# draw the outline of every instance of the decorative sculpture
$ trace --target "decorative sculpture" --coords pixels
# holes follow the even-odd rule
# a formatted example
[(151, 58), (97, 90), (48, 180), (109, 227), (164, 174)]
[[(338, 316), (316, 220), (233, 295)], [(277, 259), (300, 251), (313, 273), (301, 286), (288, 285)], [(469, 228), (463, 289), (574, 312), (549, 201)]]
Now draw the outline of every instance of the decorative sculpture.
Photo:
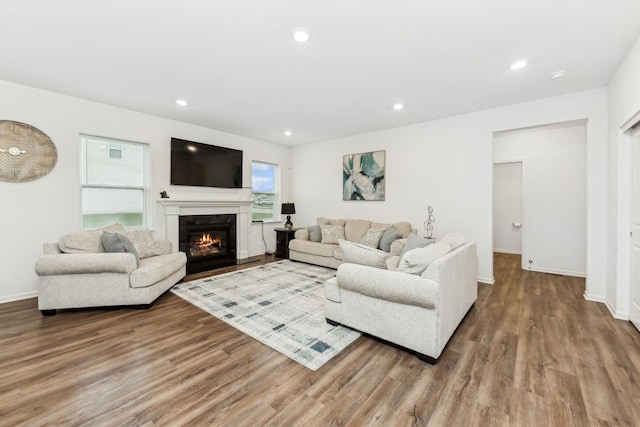
[(435, 222), (435, 218), (433, 214), (433, 209), (429, 204), (427, 207), (428, 213), (428, 217), (426, 221), (424, 223), (424, 227), (426, 231), (426, 237), (430, 239), (432, 238), (433, 226), (432, 224)]

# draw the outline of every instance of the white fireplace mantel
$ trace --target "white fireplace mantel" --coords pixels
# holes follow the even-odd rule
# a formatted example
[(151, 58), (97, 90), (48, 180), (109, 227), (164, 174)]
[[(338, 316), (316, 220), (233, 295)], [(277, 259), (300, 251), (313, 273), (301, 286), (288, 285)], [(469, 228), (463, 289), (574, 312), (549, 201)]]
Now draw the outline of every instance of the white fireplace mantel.
[(248, 240), (248, 235), (251, 231), (251, 214), (252, 200), (244, 198), (235, 198), (210, 200), (197, 198), (165, 198), (156, 200), (163, 206), (165, 218), (165, 233), (166, 239), (172, 242), (174, 249), (179, 248), (179, 217), (187, 215), (205, 215), (228, 214), (236, 214), (237, 254), (237, 259), (243, 259), (249, 257)]

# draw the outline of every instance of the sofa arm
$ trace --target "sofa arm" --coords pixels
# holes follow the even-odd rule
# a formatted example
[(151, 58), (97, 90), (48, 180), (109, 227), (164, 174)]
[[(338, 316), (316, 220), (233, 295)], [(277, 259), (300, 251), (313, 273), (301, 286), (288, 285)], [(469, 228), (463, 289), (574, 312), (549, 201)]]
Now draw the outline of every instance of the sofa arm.
[(294, 235), (294, 238), (300, 240), (310, 240), (309, 233), (308, 229), (304, 228), (296, 231)]
[(35, 268), (36, 273), (40, 276), (75, 274), (118, 273), (130, 273), (137, 268), (137, 262), (135, 256), (129, 253), (91, 253), (87, 254), (69, 254), (43, 255), (37, 260)]
[(339, 288), (375, 298), (391, 301), (403, 304), (418, 306), (429, 309), (435, 309), (437, 302), (439, 286), (435, 281), (410, 274), (382, 269), (356, 264), (344, 263), (337, 269), (337, 280)]

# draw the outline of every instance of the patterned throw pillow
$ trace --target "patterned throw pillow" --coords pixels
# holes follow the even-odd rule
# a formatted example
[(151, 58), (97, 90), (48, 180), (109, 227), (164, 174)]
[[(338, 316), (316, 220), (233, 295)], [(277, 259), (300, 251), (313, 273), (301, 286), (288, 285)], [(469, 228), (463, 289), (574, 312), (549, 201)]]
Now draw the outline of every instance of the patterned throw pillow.
[(338, 244), (340, 239), (345, 239), (344, 226), (320, 224), (322, 238), (320, 243), (327, 244)]
[(386, 262), (387, 254), (380, 250), (367, 246), (341, 239), (339, 242), (345, 262), (386, 269)]
[(151, 230), (139, 230), (137, 231), (127, 231), (123, 233), (134, 245), (141, 259), (163, 254), (158, 244), (154, 239)]
[(374, 248), (377, 248), (379, 243), (382, 236), (385, 231), (385, 228), (381, 228), (377, 229), (370, 228), (362, 239), (361, 238), (360, 244)]

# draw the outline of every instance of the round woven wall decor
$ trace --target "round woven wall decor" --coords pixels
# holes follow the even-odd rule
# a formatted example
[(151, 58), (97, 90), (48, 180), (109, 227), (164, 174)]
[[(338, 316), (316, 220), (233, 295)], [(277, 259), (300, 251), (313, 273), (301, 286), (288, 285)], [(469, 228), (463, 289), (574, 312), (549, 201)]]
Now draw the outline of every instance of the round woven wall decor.
[(50, 173), (56, 165), (58, 157), (57, 148), (51, 139), (44, 133), (33, 126), (19, 122), (7, 120), (0, 120), (0, 180), (10, 182), (24, 182), (36, 180)]

